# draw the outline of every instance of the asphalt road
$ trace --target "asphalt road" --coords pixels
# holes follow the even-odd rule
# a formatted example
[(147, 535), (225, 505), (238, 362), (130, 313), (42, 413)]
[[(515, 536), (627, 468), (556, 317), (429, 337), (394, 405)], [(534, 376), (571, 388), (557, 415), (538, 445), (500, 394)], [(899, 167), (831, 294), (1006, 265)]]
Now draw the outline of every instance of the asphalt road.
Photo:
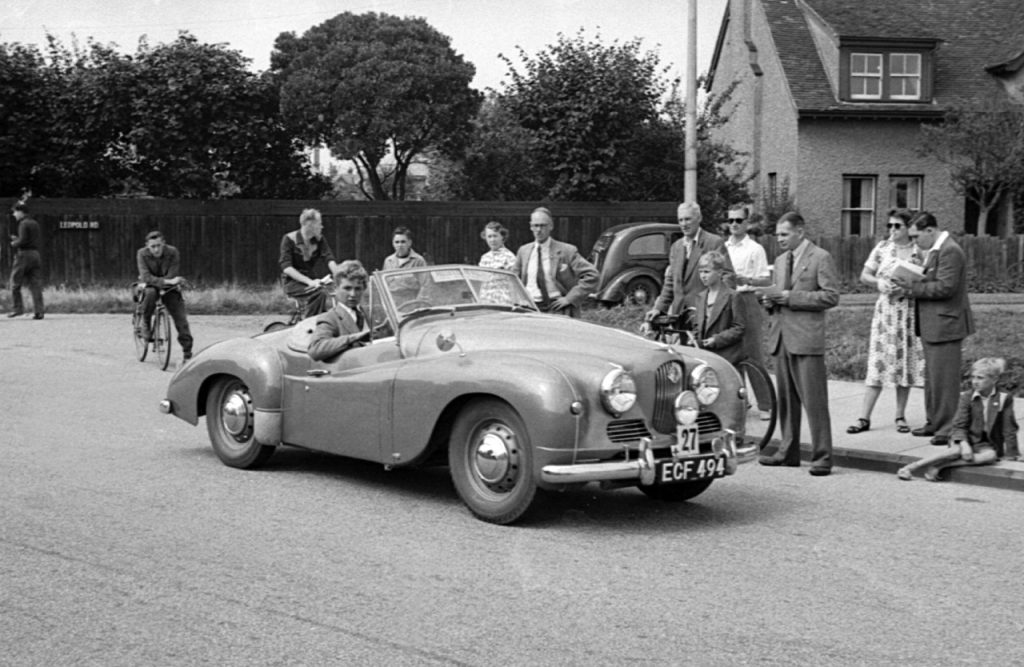
[[(207, 445), (205, 430), (155, 411), (170, 375), (133, 359), (127, 316), (53, 315), (42, 321), (0, 319), (0, 665), (512, 664), (748, 664), (1021, 664), (1024, 660), (1023, 496), (1018, 493), (952, 484), (902, 483), (890, 475), (839, 469), (829, 478), (811, 478), (804, 469), (768, 469), (749, 464), (692, 502), (674, 505), (652, 502), (635, 490), (601, 491), (592, 486), (553, 497), (536, 519), (522, 526), (497, 527), (474, 520), (457, 499), (444, 469), (387, 472), (374, 465), (287, 449), (278, 451), (264, 470), (246, 473), (222, 466)], [(195, 317), (192, 325), (200, 345), (258, 327), (258, 318)]]

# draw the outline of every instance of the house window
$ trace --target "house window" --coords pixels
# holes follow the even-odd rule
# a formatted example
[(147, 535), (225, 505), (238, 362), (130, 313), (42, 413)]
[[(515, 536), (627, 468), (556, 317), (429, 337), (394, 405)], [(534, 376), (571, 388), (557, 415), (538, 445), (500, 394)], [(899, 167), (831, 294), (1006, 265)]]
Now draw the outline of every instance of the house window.
[(850, 98), (855, 99), (880, 99), (882, 87), (882, 54), (852, 53), (850, 63)]
[(868, 236), (874, 234), (875, 201), (876, 181), (875, 176), (843, 176), (843, 187), (842, 230), (843, 236)]
[(919, 49), (903, 47), (894, 48), (888, 44), (877, 42), (860, 45), (844, 46), (842, 50), (843, 55), (840, 60), (840, 95), (843, 100), (866, 102), (915, 102), (928, 101), (931, 94), (930, 74), (931, 70), (931, 51), (923, 46)]
[(921, 96), (921, 55), (910, 53), (894, 53), (889, 55), (889, 83), (888, 87), (890, 99), (899, 100), (918, 100)]
[(889, 208), (901, 208), (916, 211), (922, 210), (923, 176), (891, 176), (889, 180)]

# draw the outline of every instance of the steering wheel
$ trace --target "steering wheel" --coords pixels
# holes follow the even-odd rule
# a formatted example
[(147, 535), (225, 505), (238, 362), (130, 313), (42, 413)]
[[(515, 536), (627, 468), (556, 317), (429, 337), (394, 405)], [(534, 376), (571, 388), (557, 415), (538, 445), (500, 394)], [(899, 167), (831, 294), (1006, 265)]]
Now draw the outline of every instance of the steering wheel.
[(401, 314), (407, 314), (419, 308), (431, 307), (433, 304), (424, 299), (413, 299), (404, 303), (397, 307), (397, 312)]

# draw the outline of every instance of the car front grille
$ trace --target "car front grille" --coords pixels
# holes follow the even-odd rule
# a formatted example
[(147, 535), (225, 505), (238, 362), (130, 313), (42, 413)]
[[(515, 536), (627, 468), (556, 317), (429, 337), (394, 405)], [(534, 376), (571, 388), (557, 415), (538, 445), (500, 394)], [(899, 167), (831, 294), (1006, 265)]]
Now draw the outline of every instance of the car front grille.
[(677, 362), (667, 362), (658, 368), (655, 378), (655, 397), (652, 424), (655, 430), (661, 433), (674, 433), (676, 424), (674, 414), (674, 400), (683, 389), (682, 384), (685, 379), (685, 372), (681, 374), (681, 380), (674, 383), (669, 380), (669, 368)]
[[(642, 419), (628, 419), (626, 420), (616, 420), (609, 422), (606, 428), (606, 434), (611, 442), (618, 444), (637, 442), (644, 437), (650, 437), (650, 432)], [(697, 425), (699, 432), (702, 436), (716, 433), (721, 430), (721, 422), (715, 413), (707, 411), (698, 413)], [(671, 433), (675, 433), (674, 424)]]

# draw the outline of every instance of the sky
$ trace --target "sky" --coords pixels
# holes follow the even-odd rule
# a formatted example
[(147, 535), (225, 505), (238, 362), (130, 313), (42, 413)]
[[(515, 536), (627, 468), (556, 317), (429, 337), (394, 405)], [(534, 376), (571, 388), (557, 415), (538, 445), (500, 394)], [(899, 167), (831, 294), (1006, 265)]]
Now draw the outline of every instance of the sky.
[[(449, 0), (113, 0), (4, 0), (0, 5), (0, 42), (45, 45), (45, 34), (52, 34), (69, 46), (74, 38), (83, 45), (89, 38), (104, 44), (114, 43), (122, 53), (134, 53), (141, 35), (152, 45), (174, 41), (180, 31), (186, 30), (203, 43), (222, 43), (251, 59), (253, 71), (267, 70), (274, 41), (281, 32), (303, 32), (346, 10), (355, 13), (374, 12), (425, 18), (434, 28), (451, 38), (452, 47), (478, 69), (473, 84), (476, 89), (500, 88), (508, 69), (498, 56), (503, 54), (519, 65), (518, 46), (532, 57), (556, 41), (559, 32), (571, 37), (582, 28), (588, 38), (598, 37), (604, 44), (641, 38), (643, 50), (657, 52), (662, 64), (670, 67), (670, 77), (683, 77), (686, 60), (686, 0)], [(697, 74), (707, 71), (727, 0), (698, 0)]]

